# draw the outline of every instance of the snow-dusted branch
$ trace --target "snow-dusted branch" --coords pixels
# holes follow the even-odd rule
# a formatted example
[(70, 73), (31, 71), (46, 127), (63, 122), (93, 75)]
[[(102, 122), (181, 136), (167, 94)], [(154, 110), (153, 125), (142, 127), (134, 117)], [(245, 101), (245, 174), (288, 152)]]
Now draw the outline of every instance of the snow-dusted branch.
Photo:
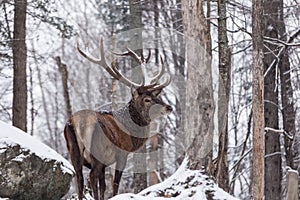
[(294, 137), (288, 133), (288, 132), (284, 130), (276, 129), (268, 127), (265, 127), (265, 130), (266, 132), (271, 131), (275, 133), (282, 133), (286, 136), (291, 140), (293, 140)]

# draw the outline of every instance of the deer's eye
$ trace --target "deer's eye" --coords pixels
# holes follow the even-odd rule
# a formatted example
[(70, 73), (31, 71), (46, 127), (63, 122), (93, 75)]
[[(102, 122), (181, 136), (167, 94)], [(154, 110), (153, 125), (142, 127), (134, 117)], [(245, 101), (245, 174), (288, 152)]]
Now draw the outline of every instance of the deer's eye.
[(145, 103), (150, 103), (151, 101), (151, 99), (144, 99)]

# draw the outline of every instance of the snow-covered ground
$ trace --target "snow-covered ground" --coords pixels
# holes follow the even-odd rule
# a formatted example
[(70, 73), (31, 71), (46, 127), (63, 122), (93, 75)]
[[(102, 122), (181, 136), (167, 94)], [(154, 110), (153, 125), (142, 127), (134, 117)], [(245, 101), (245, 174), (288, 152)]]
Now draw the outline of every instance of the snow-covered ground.
[[(70, 174), (74, 174), (74, 170), (73, 167), (68, 161), (55, 151), (35, 138), (17, 128), (0, 121), (0, 150), (1, 152), (1, 148), (6, 146), (10, 144), (18, 144), (23, 148), (28, 149), (32, 152), (34, 153), (41, 158), (47, 160), (55, 160), (62, 163), (62, 168), (65, 172)], [(21, 157), (18, 159), (22, 159)]]
[(170, 177), (163, 182), (152, 186), (147, 188), (138, 194), (130, 194), (132, 193), (121, 194), (110, 199), (111, 200), (160, 200), (164, 199), (181, 200), (204, 200), (208, 199), (225, 200), (237, 200), (237, 198), (233, 197), (221, 189), (215, 184), (211, 178), (197, 170), (191, 170), (187, 169), (187, 159), (185, 159), (178, 170)]

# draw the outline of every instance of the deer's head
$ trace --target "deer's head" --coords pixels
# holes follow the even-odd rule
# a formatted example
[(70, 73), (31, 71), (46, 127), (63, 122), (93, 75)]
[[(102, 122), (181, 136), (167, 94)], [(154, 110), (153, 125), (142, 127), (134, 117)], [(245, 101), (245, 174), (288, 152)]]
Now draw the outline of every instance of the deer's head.
[(140, 87), (136, 89), (132, 88), (131, 93), (132, 93), (132, 97), (129, 103), (130, 109), (131, 115), (136, 117), (140, 119), (136, 122), (140, 125), (147, 125), (152, 121), (157, 118), (164, 115), (170, 114), (171, 110), (172, 112), (172, 107), (165, 103), (159, 95), (161, 93), (162, 89), (145, 89), (144, 87)]

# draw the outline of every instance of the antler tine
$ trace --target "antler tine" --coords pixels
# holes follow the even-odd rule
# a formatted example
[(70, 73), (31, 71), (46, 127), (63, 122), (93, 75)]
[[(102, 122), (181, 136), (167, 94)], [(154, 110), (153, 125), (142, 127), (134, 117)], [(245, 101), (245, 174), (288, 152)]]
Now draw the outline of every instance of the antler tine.
[(150, 59), (151, 55), (151, 49), (148, 49), (148, 54), (146, 58), (145, 59), (143, 54), (142, 53), (140, 58), (134, 51), (133, 51), (129, 48), (127, 46), (126, 50), (127, 48), (127, 52), (121, 53), (119, 53), (112, 51), (111, 52), (116, 55), (121, 56), (130, 56), (136, 60), (137, 62), (141, 63), (145, 62), (143, 63), (148, 63)]
[(105, 69), (110, 75), (119, 80), (120, 78), (115, 72), (115, 70), (114, 70), (107, 64), (104, 53), (103, 38), (100, 38), (100, 57), (101, 59), (98, 64), (103, 67), (105, 68)]
[(150, 59), (151, 55), (151, 49), (149, 47), (148, 52), (148, 54), (146, 60), (145, 58), (145, 63), (148, 63)]
[(127, 47), (126, 49), (128, 50), (130, 56), (135, 59), (138, 63), (142, 64), (143, 63), (143, 59), (137, 55), (134, 51)]
[(150, 82), (150, 84), (154, 84), (158, 82), (158, 81), (162, 76), (165, 72), (165, 65), (162, 57), (160, 54), (160, 59), (162, 64), (162, 68), (161, 69), (156, 76), (154, 76)]
[(141, 51), (141, 62), (144, 63), (145, 63), (144, 54), (143, 56), (143, 51)]
[(121, 74), (116, 67), (116, 66), (113, 65), (112, 70), (113, 68), (113, 70), (119, 78), (116, 78), (125, 84), (126, 85), (130, 87), (134, 87), (135, 88), (140, 87), (144, 85), (144, 81), (143, 80), (141, 84), (137, 84), (131, 81)]
[(130, 87), (139, 87), (143, 85), (144, 85), (144, 83), (140, 84), (137, 84), (131, 81), (124, 76), (119, 72), (115, 66), (111, 67), (107, 64), (104, 53), (103, 40), (101, 37), (99, 47), (100, 45), (100, 59), (96, 58), (93, 56), (88, 52), (82, 51), (79, 46), (79, 44), (77, 41), (77, 49), (82, 56), (83, 56), (90, 61), (94, 63), (99, 65), (105, 69), (111, 76), (120, 81), (126, 85)]
[(101, 58), (96, 58), (93, 56), (87, 51), (85, 51), (81, 50), (79, 46), (79, 42), (77, 40), (77, 49), (81, 55), (87, 59), (88, 60), (105, 68), (105, 69), (109, 74), (115, 78), (117, 78), (116, 75), (112, 69), (107, 65), (104, 54), (103, 45), (103, 41), (101, 37), (100, 44), (100, 54)]
[(171, 78), (169, 74), (168, 74), (165, 81), (161, 84), (156, 87), (152, 88), (155, 90), (158, 90), (163, 88), (169, 85), (171, 81)]
[(121, 53), (119, 53), (112, 51), (111, 52), (116, 55), (121, 56), (131, 56), (136, 62), (141, 63), (141, 60), (137, 54), (128, 48), (127, 47), (127, 52)]
[(99, 63), (100, 59), (98, 59), (93, 56), (88, 52), (86, 52), (80, 49), (78, 40), (77, 42), (77, 49), (81, 55), (90, 61), (97, 64)]
[(151, 51), (152, 50), (148, 49), (148, 54), (146, 58), (144, 56), (143, 52), (141, 52), (141, 62), (146, 63), (146, 65), (149, 61), (151, 55)]
[[(141, 71), (142, 79), (141, 84), (138, 86), (144, 86), (145, 84), (145, 70), (143, 65), (145, 64), (144, 61), (143, 55), (142, 54), (140, 58), (134, 51), (127, 47), (127, 52), (121, 53), (111, 52), (114, 54), (120, 56), (131, 56), (134, 60), (142, 65), (141, 67)], [(118, 71), (117, 73), (119, 73)]]
[[(137, 84), (132, 81), (131, 81), (121, 74), (118, 69), (117, 69), (115, 65), (113, 65), (112, 69), (118, 77), (117, 79), (124, 83), (126, 85), (130, 87), (135, 87), (135, 88), (139, 87), (144, 86), (145, 82), (145, 78), (143, 70), (142, 71), (142, 82), (139, 84)], [(122, 53), (117, 53), (112, 51), (113, 54), (121, 56), (128, 56), (128, 55), (134, 58), (137, 62), (141, 63), (141, 61), (137, 54), (128, 48), (127, 47), (128, 52)], [(103, 50), (103, 46), (102, 44), (102, 48)]]

